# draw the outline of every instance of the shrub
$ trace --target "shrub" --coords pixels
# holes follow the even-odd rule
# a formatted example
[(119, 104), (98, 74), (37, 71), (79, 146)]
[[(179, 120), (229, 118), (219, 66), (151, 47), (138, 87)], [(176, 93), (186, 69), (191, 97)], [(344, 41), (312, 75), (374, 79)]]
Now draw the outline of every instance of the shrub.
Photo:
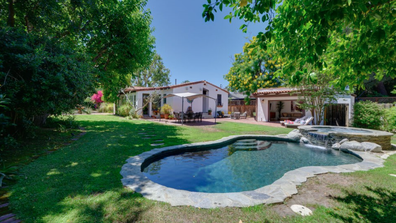
[(59, 128), (59, 126), (64, 126), (65, 128), (74, 129), (78, 128), (79, 127), (77, 123), (76, 121), (75, 123), (75, 116), (73, 115), (64, 115), (60, 116), (49, 116), (44, 127), (51, 128)]
[(120, 106), (117, 111), (117, 114), (121, 116), (128, 117), (126, 116), (130, 116), (130, 113), (132, 109), (132, 106), (128, 104), (123, 104), (125, 105)]
[(172, 107), (170, 105), (166, 104), (164, 104), (161, 108), (161, 114), (168, 114), (168, 115), (172, 113)]
[(354, 105), (354, 111), (353, 126), (356, 127), (362, 128), (377, 129), (377, 130), (381, 128), (383, 122), (384, 112), (385, 112), (383, 108), (381, 107), (376, 103), (369, 101), (362, 101), (364, 102), (359, 102)]
[(389, 109), (385, 109), (384, 121), (383, 130), (390, 132), (395, 132), (396, 130), (396, 107), (392, 107)]
[(113, 107), (114, 109), (113, 105), (114, 107), (113, 103), (102, 103), (100, 106), (98, 111), (100, 112), (107, 113), (113, 113)]
[(95, 103), (90, 99), (92, 98), (88, 97), (84, 100), (83, 105), (84, 107), (93, 109), (97, 108), (95, 106)]

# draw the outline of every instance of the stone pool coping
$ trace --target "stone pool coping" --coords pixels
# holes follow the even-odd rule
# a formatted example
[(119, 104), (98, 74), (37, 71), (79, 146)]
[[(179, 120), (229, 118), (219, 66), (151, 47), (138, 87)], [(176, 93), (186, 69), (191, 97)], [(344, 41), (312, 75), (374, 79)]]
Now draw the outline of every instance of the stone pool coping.
[(341, 173), (359, 171), (365, 171), (383, 166), (384, 160), (389, 156), (380, 153), (376, 154), (367, 152), (349, 151), (363, 159), (362, 162), (351, 164), (335, 166), (309, 166), (296, 169), (286, 173), (272, 184), (250, 191), (226, 193), (214, 193), (192, 192), (184, 190), (173, 189), (156, 183), (147, 178), (141, 171), (141, 166), (146, 159), (156, 154), (165, 153), (170, 150), (177, 150), (192, 147), (214, 145), (221, 145), (230, 141), (234, 141), (240, 138), (259, 138), (271, 140), (293, 141), (284, 136), (245, 135), (225, 137), (215, 141), (189, 144), (180, 145), (154, 149), (136, 156), (129, 158), (123, 166), (120, 173), (123, 177), (122, 181), (123, 185), (141, 194), (146, 198), (169, 203), (173, 206), (181, 206), (185, 205), (203, 208), (230, 207), (246, 207), (261, 204), (282, 203), (286, 198), (298, 193), (297, 186), (304, 182), (309, 178), (319, 174), (328, 173)]
[(318, 130), (318, 128), (345, 128), (357, 130), (363, 130), (368, 132), (357, 132), (359, 133), (353, 132), (339, 132), (335, 131), (323, 132), (319, 132), (322, 134), (327, 134), (331, 133), (339, 135), (345, 135), (364, 136), (392, 136), (395, 134), (384, 131), (370, 129), (360, 128), (351, 127), (335, 126), (330, 126), (312, 125), (301, 125), (303, 126), (298, 126), (298, 129), (303, 130), (315, 132), (319, 131)]

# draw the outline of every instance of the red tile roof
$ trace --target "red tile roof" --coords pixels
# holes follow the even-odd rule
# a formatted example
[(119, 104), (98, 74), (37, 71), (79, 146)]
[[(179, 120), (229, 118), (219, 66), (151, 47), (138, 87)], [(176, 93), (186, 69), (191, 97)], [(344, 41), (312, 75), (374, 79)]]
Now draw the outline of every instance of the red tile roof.
[(143, 91), (156, 90), (162, 90), (169, 89), (186, 86), (202, 83), (211, 85), (220, 89), (227, 93), (229, 93), (229, 92), (219, 87), (204, 80), (201, 81), (191, 82), (168, 86), (158, 87), (137, 87), (139, 86), (133, 87), (129, 87), (124, 89), (125, 94), (126, 93), (131, 92)]
[(252, 94), (257, 97), (261, 96), (270, 95), (287, 94), (289, 94), (296, 91), (298, 89), (290, 88), (281, 87), (279, 88), (267, 88), (256, 90), (258, 91)]

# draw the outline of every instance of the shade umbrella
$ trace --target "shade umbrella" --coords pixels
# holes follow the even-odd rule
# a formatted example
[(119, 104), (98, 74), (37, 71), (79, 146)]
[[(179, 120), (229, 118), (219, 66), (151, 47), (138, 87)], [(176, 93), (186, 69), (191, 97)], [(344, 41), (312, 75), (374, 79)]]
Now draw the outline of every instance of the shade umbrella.
[[(175, 97), (175, 96), (180, 97), (181, 97), (182, 101), (182, 109), (183, 115), (184, 113), (184, 98), (192, 102), (193, 100), (197, 98), (204, 97), (217, 101), (217, 99), (213, 98), (203, 94), (195, 93), (186, 92), (184, 93), (174, 93), (166, 95), (164, 98)], [(184, 120), (184, 115), (182, 117), (182, 124)], [(216, 114), (215, 116), (215, 124), (216, 122)], [(216, 105), (215, 107), (217, 107)]]

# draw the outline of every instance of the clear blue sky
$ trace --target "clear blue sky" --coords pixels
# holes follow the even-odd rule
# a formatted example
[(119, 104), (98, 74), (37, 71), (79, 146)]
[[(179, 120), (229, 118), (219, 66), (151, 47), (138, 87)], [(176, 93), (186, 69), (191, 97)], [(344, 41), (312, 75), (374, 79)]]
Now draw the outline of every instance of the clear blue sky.
[(248, 33), (243, 33), (239, 28), (243, 23), (235, 18), (230, 24), (228, 20), (223, 19), (227, 14), (224, 10), (215, 14), (215, 21), (205, 22), (202, 16), (203, 9), (202, 5), (208, 1), (204, 0), (149, 0), (147, 7), (151, 12), (153, 18), (152, 27), (155, 29), (153, 34), (156, 39), (156, 51), (163, 59), (164, 64), (171, 72), (171, 83), (174, 84), (176, 78), (178, 84), (186, 80), (193, 81), (206, 80), (216, 85), (224, 87), (229, 84), (223, 77), (229, 70), (232, 66), (233, 58), (236, 53), (241, 53), (243, 45), (259, 32), (264, 31), (265, 27), (264, 23), (249, 24)]

